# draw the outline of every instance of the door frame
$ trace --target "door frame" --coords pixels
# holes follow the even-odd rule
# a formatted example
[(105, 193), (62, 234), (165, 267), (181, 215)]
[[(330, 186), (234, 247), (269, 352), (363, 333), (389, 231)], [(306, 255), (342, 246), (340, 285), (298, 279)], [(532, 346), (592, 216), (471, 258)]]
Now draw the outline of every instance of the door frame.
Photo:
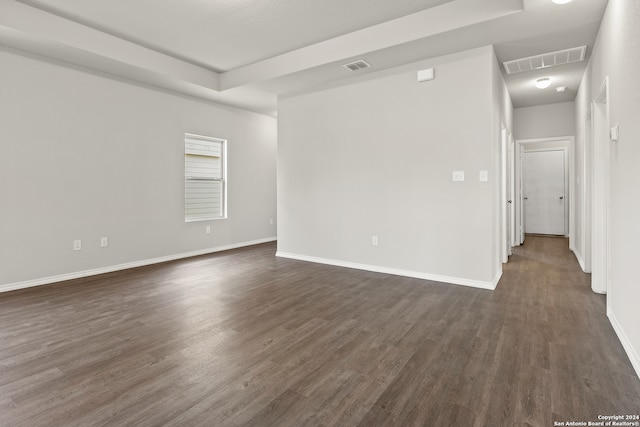
[(507, 189), (507, 169), (508, 161), (507, 157), (508, 149), (508, 140), (509, 136), (507, 129), (503, 126), (501, 128), (500, 151), (500, 202), (500, 235), (501, 261), (503, 264), (508, 262), (508, 257), (510, 253), (510, 249), (507, 221), (508, 210), (507, 205), (508, 196)]
[(581, 243), (579, 249), (580, 253), (577, 257), (580, 264), (584, 272), (591, 273), (592, 265), (592, 203), (593, 145), (593, 109), (591, 104), (589, 104), (583, 120), (584, 144), (582, 152), (582, 158), (575, 161), (581, 161), (582, 172), (581, 181), (582, 179), (581, 195), (582, 201), (581, 208)]
[(541, 150), (546, 151), (550, 150), (565, 149), (565, 203), (568, 203), (568, 209), (565, 209), (565, 237), (568, 237), (570, 246), (573, 244), (575, 233), (574, 227), (575, 219), (575, 208), (573, 199), (575, 178), (573, 163), (575, 140), (575, 136), (560, 136), (556, 137), (524, 139), (515, 141), (517, 154), (515, 165), (515, 179), (516, 183), (515, 188), (516, 194), (514, 198), (515, 205), (516, 233), (518, 238), (515, 244), (520, 245), (524, 243), (524, 224), (523, 196), (522, 192), (523, 182), (522, 169), (523, 171), (523, 155), (525, 151), (537, 151)]
[[(569, 163), (568, 159), (569, 155), (568, 147), (551, 147), (543, 148), (535, 147), (537, 148), (524, 149), (523, 154), (539, 152), (548, 152), (553, 151), (562, 152), (563, 158), (563, 195), (564, 200), (563, 217), (563, 232), (562, 236), (568, 237), (570, 233), (569, 220), (569, 206), (567, 202), (569, 200), (567, 194), (569, 191), (569, 170), (568, 172)], [(524, 176), (521, 188), (524, 189), (524, 182), (527, 180)], [(525, 206), (524, 200), (521, 207)], [(524, 197), (524, 191), (522, 191), (522, 197)], [(526, 220), (524, 226), (523, 228), (526, 228)], [(524, 209), (522, 209), (523, 213), (524, 218)], [(525, 170), (523, 165), (523, 171)]]
[(500, 228), (500, 252), (502, 264), (508, 263), (509, 256), (513, 255), (512, 249), (516, 241), (514, 221), (515, 214), (514, 203), (514, 172), (515, 168), (514, 163), (514, 138), (510, 131), (503, 125), (501, 127), (500, 150)]
[(515, 169), (516, 157), (518, 156), (513, 135), (509, 134), (508, 146), (509, 168), (509, 186), (508, 191), (509, 203), (508, 207), (510, 218), (509, 222), (510, 226), (509, 234), (510, 238), (509, 246), (509, 255), (512, 255), (512, 247), (516, 246), (517, 237), (516, 228), (516, 214), (515, 203), (516, 194)]
[[(611, 257), (610, 238), (609, 234), (610, 230), (610, 166), (611, 150), (609, 134), (610, 121), (609, 79), (608, 75), (604, 80), (599, 91), (593, 99), (591, 106), (592, 117), (591, 148), (591, 155), (593, 168), (591, 178), (591, 256), (592, 290), (597, 293), (605, 294), (610, 292), (610, 269)], [(608, 305), (611, 298), (607, 298)]]

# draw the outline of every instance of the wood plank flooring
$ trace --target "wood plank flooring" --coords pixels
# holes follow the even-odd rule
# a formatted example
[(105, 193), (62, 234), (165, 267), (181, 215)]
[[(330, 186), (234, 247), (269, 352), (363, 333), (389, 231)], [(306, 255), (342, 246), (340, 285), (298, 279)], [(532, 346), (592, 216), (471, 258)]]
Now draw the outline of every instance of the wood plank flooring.
[(0, 294), (0, 426), (448, 426), (553, 426), (554, 421), (597, 421), (597, 415), (640, 414), (640, 382), (605, 315), (605, 297), (590, 292), (589, 276), (581, 272), (564, 239), (529, 236), (525, 245), (516, 249), (495, 292), (276, 258), (274, 243), (19, 291)]

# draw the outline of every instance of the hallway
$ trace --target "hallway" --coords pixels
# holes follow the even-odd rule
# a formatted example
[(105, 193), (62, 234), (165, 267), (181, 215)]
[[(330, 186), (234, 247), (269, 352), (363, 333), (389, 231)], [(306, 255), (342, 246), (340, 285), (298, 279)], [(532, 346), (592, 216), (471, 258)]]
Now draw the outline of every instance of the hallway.
[[(509, 264), (505, 265), (503, 277), (496, 291), (496, 297), (510, 301), (514, 311), (506, 313), (503, 331), (507, 336), (525, 334), (513, 342), (515, 363), (528, 366), (522, 370), (532, 369), (541, 387), (540, 393), (532, 402), (547, 399), (555, 421), (598, 421), (598, 415), (615, 414), (640, 414), (640, 383), (606, 315), (606, 296), (591, 292), (590, 276), (582, 272), (573, 254), (569, 251), (567, 239), (529, 235), (523, 246), (515, 248)], [(528, 398), (521, 394), (520, 399)]]

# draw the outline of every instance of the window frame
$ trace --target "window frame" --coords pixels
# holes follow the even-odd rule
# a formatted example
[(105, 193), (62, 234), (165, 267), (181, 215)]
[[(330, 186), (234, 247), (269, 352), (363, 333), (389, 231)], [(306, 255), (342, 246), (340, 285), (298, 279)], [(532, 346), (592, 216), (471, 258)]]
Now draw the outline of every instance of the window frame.
[[(227, 219), (227, 140), (225, 139), (195, 134), (189, 133), (184, 133), (184, 145), (183, 149), (184, 161), (183, 165), (184, 177), (184, 185), (183, 210), (185, 223), (191, 222), (208, 221), (223, 219)], [(220, 202), (221, 206), (219, 215), (206, 216), (200, 217), (189, 216), (187, 198), (189, 194), (188, 183), (194, 181), (220, 182)], [(187, 160), (193, 156), (201, 156), (206, 157), (206, 154), (200, 154), (188, 153), (189, 148), (189, 143), (195, 141), (201, 141), (207, 143), (214, 143), (219, 144), (220, 172), (220, 177), (216, 178), (188, 175), (187, 164)]]

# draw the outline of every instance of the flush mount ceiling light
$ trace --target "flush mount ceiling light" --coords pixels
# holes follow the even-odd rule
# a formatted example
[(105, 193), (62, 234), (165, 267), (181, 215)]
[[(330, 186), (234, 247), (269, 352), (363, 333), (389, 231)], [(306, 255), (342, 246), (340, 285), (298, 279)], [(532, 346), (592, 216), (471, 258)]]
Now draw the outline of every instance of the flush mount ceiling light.
[(551, 82), (551, 79), (549, 78), (541, 78), (537, 80), (536, 80), (535, 84), (537, 88), (542, 89), (544, 89), (550, 86)]
[(566, 4), (572, 1), (573, 0), (551, 0), (554, 2), (552, 3), (559, 4)]

